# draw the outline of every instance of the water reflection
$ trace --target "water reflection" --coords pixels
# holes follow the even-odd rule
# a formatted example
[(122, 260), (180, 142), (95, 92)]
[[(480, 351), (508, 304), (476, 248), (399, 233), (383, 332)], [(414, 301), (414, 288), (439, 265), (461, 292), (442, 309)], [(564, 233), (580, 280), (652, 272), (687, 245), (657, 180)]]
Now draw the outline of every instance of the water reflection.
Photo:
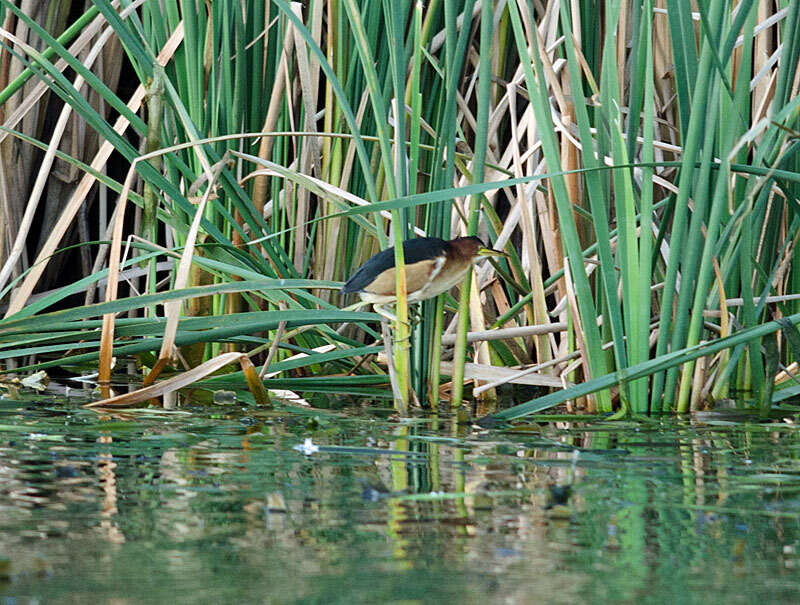
[[(7, 559), (7, 572), (0, 572), (0, 594), (25, 601), (216, 602), (227, 599), (251, 602), (577, 602), (707, 602), (708, 594), (740, 600), (796, 601), (800, 507), (800, 442), (796, 428), (788, 424), (631, 423), (533, 424), (507, 432), (472, 431), (440, 419), (393, 423), (368, 417), (301, 417), (232, 406), (99, 416), (72, 403), (0, 403), (0, 562)], [(315, 447), (294, 449), (308, 438)]]

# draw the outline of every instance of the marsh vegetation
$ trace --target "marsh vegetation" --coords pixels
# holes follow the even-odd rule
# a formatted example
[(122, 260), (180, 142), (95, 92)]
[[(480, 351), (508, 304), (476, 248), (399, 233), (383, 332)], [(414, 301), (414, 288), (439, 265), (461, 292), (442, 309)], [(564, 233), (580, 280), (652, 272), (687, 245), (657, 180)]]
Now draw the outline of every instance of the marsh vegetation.
[(428, 405), (445, 397), (458, 407), (467, 381), (484, 414), (493, 412), (501, 382), (537, 384), (537, 397), (493, 416), (506, 421), (568, 402), (569, 411), (649, 413), (696, 410), (728, 397), (764, 410), (799, 393), (796, 358), (800, 351), (797, 249), (800, 5), (783, 1), (700, 2), (560, 2), (401, 1), (267, 2), (164, 0), (17, 3), (0, 1), (3, 28), (0, 288), (6, 310), (0, 325), (0, 357), (6, 372), (58, 368), (76, 373), (98, 371), (103, 384), (119, 373), (156, 381), (163, 371), (189, 372), (193, 381), (238, 361), (253, 386), (254, 362), (268, 388), (295, 392), (344, 391), (372, 398), (392, 397), (373, 313), (345, 307), (336, 290), (369, 255), (409, 237), (477, 234), (511, 256), (498, 267), (480, 265), (454, 294), (424, 303), (415, 324), (400, 300), (395, 350), (401, 394)]

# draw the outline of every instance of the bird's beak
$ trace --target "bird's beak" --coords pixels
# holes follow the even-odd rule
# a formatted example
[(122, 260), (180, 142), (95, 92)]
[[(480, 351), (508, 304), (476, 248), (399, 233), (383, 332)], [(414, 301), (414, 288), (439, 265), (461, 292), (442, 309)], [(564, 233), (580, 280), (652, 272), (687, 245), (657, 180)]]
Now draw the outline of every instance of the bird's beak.
[(478, 248), (477, 255), (480, 256), (489, 257), (500, 256), (508, 258), (508, 254), (504, 252), (484, 247)]

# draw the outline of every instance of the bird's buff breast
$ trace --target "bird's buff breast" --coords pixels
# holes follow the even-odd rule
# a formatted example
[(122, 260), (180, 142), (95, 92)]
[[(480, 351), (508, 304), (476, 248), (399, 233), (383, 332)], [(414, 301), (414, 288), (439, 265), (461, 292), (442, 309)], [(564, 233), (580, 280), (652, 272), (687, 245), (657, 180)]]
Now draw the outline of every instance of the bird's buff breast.
[[(470, 266), (470, 262), (462, 262), (452, 263), (445, 269), (445, 258), (438, 259), (424, 262), (426, 270), (420, 272), (421, 267), (414, 266), (416, 270), (407, 278), (408, 301), (414, 302), (431, 298), (449, 290), (454, 286), (460, 283)], [(374, 304), (387, 304), (396, 301), (395, 288), (396, 273), (394, 267), (383, 272), (368, 289), (360, 293), (361, 300)]]

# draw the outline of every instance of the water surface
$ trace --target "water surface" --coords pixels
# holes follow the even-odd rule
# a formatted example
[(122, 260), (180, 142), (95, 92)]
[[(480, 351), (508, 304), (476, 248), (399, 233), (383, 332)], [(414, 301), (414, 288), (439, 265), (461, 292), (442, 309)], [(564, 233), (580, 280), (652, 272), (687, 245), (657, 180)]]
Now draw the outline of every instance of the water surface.
[(247, 406), (188, 405), (172, 412), (157, 410), (111, 415), (81, 409), (79, 399), (52, 401), (0, 401), (0, 603), (558, 603), (795, 603), (800, 597), (800, 440), (793, 416), (774, 422), (679, 421), (566, 423), (540, 422), (507, 432), (457, 427), (447, 420), (423, 418), (399, 422), (360, 408), (331, 413), (264, 412)]

